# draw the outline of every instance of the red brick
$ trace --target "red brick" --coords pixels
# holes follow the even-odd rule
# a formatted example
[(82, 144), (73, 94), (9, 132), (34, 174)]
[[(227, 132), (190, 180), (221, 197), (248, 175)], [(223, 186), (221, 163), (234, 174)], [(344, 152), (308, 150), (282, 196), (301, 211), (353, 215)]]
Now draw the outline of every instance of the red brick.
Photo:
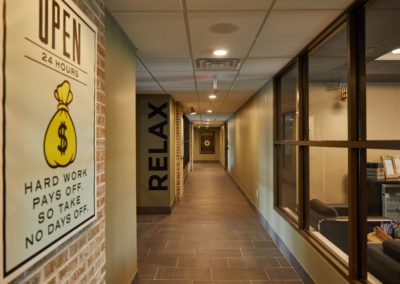
[(68, 258), (68, 252), (66, 249), (65, 251), (50, 261), (44, 268), (44, 275), (45, 279), (46, 279), (57, 270), (65, 263), (67, 262)]
[(75, 254), (81, 250), (86, 244), (86, 239), (85, 235), (84, 235), (80, 237), (80, 239), (73, 244), (69, 249), (69, 256), (71, 257), (75, 256)]
[(68, 276), (78, 265), (78, 259), (76, 256), (75, 258), (71, 260), (68, 264), (61, 269), (59, 273), (59, 278), (61, 281), (65, 280), (66, 276)]

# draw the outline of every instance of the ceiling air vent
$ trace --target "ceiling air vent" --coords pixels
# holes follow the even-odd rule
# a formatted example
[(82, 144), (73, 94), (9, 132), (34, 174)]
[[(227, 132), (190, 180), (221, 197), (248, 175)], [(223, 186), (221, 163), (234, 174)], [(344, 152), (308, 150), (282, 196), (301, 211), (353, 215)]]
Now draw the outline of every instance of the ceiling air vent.
[(238, 70), (240, 63), (240, 59), (238, 58), (200, 58), (196, 59), (196, 66), (197, 70), (212, 71), (233, 71)]

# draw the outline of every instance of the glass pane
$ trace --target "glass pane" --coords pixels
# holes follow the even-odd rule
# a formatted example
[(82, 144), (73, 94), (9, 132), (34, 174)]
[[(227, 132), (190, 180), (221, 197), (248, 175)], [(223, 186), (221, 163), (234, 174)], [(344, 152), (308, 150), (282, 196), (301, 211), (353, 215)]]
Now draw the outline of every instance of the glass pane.
[[(400, 175), (400, 166), (395, 166), (400, 164), (400, 151), (396, 150), (391, 150), (369, 149), (367, 152), (367, 170), (366, 174), (367, 180), (366, 187), (367, 195), (367, 247), (369, 279), (376, 278), (384, 283), (398, 283), (399, 279), (398, 273), (400, 256), (399, 250), (400, 246), (400, 179), (395, 177), (395, 175)], [(389, 179), (389, 174), (394, 177)]]
[(309, 56), (309, 140), (347, 140), (347, 64), (347, 54), (346, 25), (343, 25), (330, 37), (313, 51)]
[(297, 118), (298, 110), (297, 112), (298, 90), (298, 77), (297, 64), (291, 71), (286, 74), (281, 78), (280, 109), (281, 116), (280, 118), (280, 138), (284, 140), (297, 140)]
[(310, 147), (309, 152), (309, 157), (310, 175), (309, 179), (310, 187), (309, 214), (310, 232), (314, 234), (320, 241), (331, 248), (333, 252), (346, 261), (348, 260), (347, 254), (349, 250), (348, 245), (349, 224), (348, 219), (348, 151), (346, 148), (332, 148)]
[(400, 140), (400, 110), (399, 112), (400, 101), (400, 1), (384, 1), (374, 1), (366, 8), (366, 62), (367, 84), (366, 92), (367, 94), (367, 140)]
[(297, 216), (298, 197), (297, 190), (297, 150), (296, 146), (290, 145), (281, 145), (280, 151), (279, 164), (279, 193), (280, 207), (283, 209), (293, 217)]

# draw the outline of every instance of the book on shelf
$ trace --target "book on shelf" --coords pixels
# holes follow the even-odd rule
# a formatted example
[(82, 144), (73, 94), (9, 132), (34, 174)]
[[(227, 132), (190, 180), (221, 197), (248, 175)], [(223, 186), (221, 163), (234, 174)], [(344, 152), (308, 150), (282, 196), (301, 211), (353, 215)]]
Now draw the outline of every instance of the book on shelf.
[(385, 176), (367, 176), (367, 179), (374, 180), (385, 180)]
[(384, 168), (382, 163), (377, 163), (367, 162), (367, 170), (372, 169), (382, 169)]
[(384, 170), (377, 169), (371, 170), (367, 169), (367, 174), (383, 174), (385, 173)]

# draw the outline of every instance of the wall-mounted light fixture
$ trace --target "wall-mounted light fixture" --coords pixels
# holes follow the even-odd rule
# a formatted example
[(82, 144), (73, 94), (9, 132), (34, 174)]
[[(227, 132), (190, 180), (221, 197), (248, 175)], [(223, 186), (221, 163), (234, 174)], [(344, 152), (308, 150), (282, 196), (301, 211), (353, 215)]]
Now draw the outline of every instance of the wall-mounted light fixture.
[(217, 98), (216, 94), (218, 91), (218, 84), (216, 76), (214, 76), (213, 79), (213, 83), (212, 87), (213, 91), (212, 92), (209, 96), (209, 100), (210, 99), (212, 100)]
[(192, 106), (190, 110), (190, 115), (195, 115), (196, 113), (196, 112)]
[(340, 96), (340, 100), (344, 102), (345, 101), (346, 101), (348, 96), (348, 92), (347, 83), (339, 83)]

